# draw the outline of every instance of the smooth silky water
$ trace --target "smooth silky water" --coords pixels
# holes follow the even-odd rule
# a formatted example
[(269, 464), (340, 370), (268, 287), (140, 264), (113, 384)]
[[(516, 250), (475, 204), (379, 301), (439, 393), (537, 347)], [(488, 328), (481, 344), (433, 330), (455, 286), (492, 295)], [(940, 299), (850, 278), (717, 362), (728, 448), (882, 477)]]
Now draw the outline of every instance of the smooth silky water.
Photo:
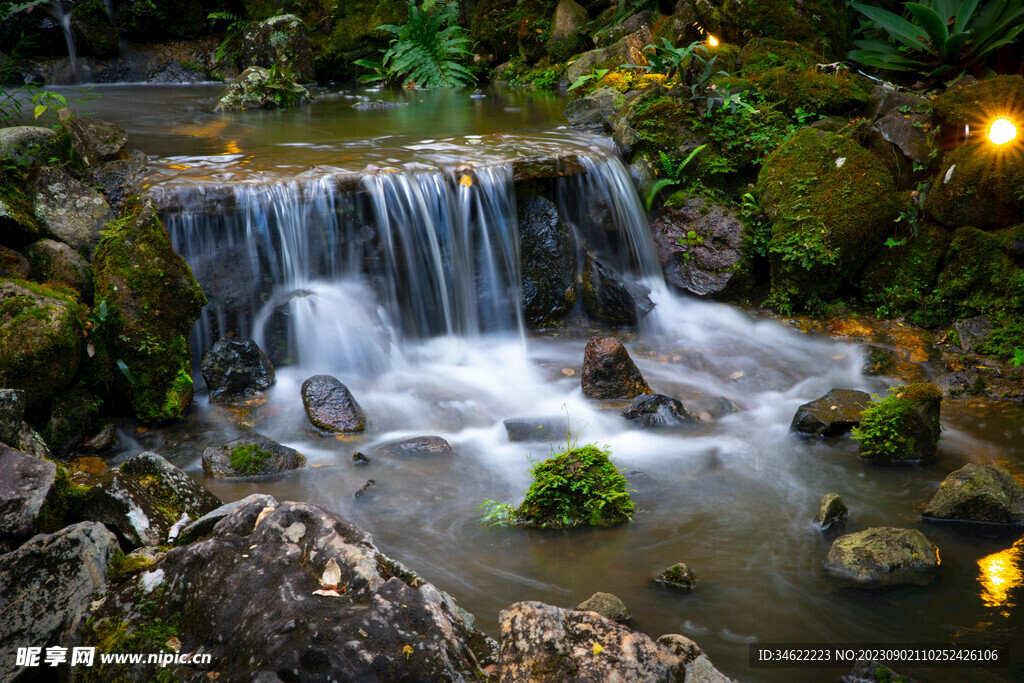
[[(886, 643), (999, 640), (1024, 649), (1024, 540), (1013, 532), (978, 535), (962, 527), (923, 524), (918, 515), (945, 475), (969, 461), (1024, 468), (1024, 411), (1018, 406), (948, 404), (943, 409), (944, 438), (935, 464), (896, 468), (865, 467), (849, 437), (829, 442), (799, 440), (787, 431), (797, 406), (838, 386), (883, 392), (886, 380), (860, 375), (860, 349), (760, 319), (748, 312), (669, 293), (660, 279), (639, 202), (606, 140), (559, 127), (564, 100), (550, 95), (492, 90), (484, 100), (470, 100), (467, 92), (430, 93), (321, 88), (317, 105), (290, 112), (209, 113), (219, 86), (97, 88), (102, 97), (84, 106), (127, 127), (132, 145), (154, 157), (149, 192), (174, 206), (163, 215), (173, 239), (214, 301), (196, 328), (192, 342), (201, 349), (232, 325), (287, 361), (265, 404), (237, 410), (208, 405), (203, 392), (182, 424), (123, 436), (119, 462), (144, 448), (162, 452), (227, 501), (258, 492), (325, 505), (369, 530), (380, 547), (455, 597), (495, 637), (498, 611), (512, 602), (531, 599), (571, 607), (600, 589), (621, 596), (641, 629), (653, 636), (677, 631), (695, 638), (722, 671), (741, 680), (834, 680), (849, 669), (749, 669), (746, 646), (759, 642)], [(524, 333), (519, 308), (518, 251), (511, 160), (567, 150), (579, 155), (589, 173), (552, 182), (559, 208), (583, 240), (650, 287), (657, 306), (636, 332), (621, 335), (651, 386), (710, 416), (689, 432), (628, 430), (614, 407), (583, 400), (578, 382), (587, 330)], [(637, 511), (632, 523), (608, 529), (542, 531), (482, 526), (477, 508), (485, 500), (520, 502), (531, 464), (566, 443), (509, 443), (501, 421), (522, 415), (568, 419), (572, 441), (607, 445), (632, 485)], [(941, 578), (929, 586), (877, 591), (840, 589), (820, 568), (835, 532), (819, 533), (810, 524), (819, 498), (838, 491), (852, 511), (847, 530), (896, 525), (921, 529), (941, 549)], [(205, 476), (199, 463), (203, 447), (222, 443), (251, 428), (305, 453), (309, 467), (271, 480), (226, 482)], [(304, 378), (321, 373), (334, 374), (350, 388), (369, 418), (366, 434), (338, 437), (317, 435), (304, 416), (299, 390)], [(441, 435), (454, 446), (451, 454), (397, 457), (374, 453), (382, 442), (418, 435)], [(679, 560), (689, 563), (700, 579), (689, 595), (666, 591), (649, 582), (654, 573)], [(925, 680), (1001, 680), (1013, 676), (1008, 671), (903, 668)], [(410, 106), (380, 111), (354, 111), (360, 97), (408, 101)], [(230, 197), (230, 212), (210, 206), (210, 196)], [(369, 465), (352, 464), (357, 449), (373, 459)], [(377, 485), (358, 499), (354, 494), (371, 478)], [(722, 396), (741, 410), (722, 415)], [(338, 181), (365, 172), (355, 185)]]

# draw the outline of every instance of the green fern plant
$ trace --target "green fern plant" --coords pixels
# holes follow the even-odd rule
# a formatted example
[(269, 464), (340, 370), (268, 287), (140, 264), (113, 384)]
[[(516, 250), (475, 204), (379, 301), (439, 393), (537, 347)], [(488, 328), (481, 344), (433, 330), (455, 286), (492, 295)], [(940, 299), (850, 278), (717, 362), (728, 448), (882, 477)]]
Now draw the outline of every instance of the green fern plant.
[(652, 209), (654, 200), (661, 191), (667, 187), (681, 184), (684, 179), (683, 171), (696, 155), (704, 149), (708, 144), (703, 144), (692, 150), (682, 161), (676, 162), (663, 151), (659, 150), (659, 156), (665, 177), (659, 179), (653, 183), (647, 193), (645, 200), (645, 205), (648, 212)]
[(355, 60), (355, 64), (371, 69), (376, 73), (361, 76), (359, 80), (400, 82), (404, 85), (414, 84), (421, 87), (442, 87), (463, 86), (473, 82), (475, 78), (469, 69), (455, 60), (469, 54), (469, 40), (464, 29), (456, 23), (456, 4), (447, 2), (425, 2), (422, 8), (417, 7), (414, 1), (410, 0), (408, 7), (408, 22), (401, 26), (386, 24), (376, 28), (396, 35), (380, 62), (365, 59)]

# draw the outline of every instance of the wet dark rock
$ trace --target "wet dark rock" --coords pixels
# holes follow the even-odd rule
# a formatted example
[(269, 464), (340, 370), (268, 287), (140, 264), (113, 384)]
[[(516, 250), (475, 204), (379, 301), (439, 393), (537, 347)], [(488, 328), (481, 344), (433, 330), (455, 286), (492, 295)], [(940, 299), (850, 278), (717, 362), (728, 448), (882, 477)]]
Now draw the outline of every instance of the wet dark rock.
[(82, 443), (79, 449), (82, 453), (95, 454), (106, 452), (115, 446), (117, 442), (117, 428), (115, 424), (110, 423), (103, 426), (98, 432)]
[(378, 100), (369, 100), (356, 103), (352, 107), (353, 109), (369, 111), (378, 111), (401, 107), (408, 106), (409, 102), (401, 102)]
[(818, 509), (813, 522), (822, 530), (827, 529), (834, 525), (839, 525), (844, 523), (849, 517), (849, 510), (838, 494), (834, 493), (828, 493), (823, 497), (819, 503)]
[(287, 71), (299, 82), (314, 82), (314, 63), (306, 28), (298, 17), (292, 14), (285, 14), (276, 16), (249, 27), (244, 34), (240, 61), (243, 67), (254, 66), (270, 68), (276, 65)]
[(52, 129), (34, 126), (15, 126), (11, 127), (0, 128), (0, 158), (25, 170), (39, 167), (48, 163), (50, 159), (63, 157), (64, 148), (58, 133)]
[(987, 338), (993, 328), (991, 320), (986, 314), (958, 321), (952, 325), (957, 334), (960, 348), (967, 353), (974, 353), (977, 349)]
[(425, 454), (450, 453), (452, 449), (449, 443), (444, 439), (438, 436), (421, 436), (388, 443), (377, 447), (376, 454), (384, 456), (395, 456)]
[(222, 505), (222, 501), (196, 482), (188, 475), (154, 452), (143, 452), (129, 459), (110, 474), (110, 478), (93, 487), (82, 505), (81, 515), (87, 519), (103, 523), (117, 534), (122, 544), (129, 548), (159, 545), (166, 542), (168, 534), (174, 524), (186, 513), (194, 520)]
[(910, 160), (922, 163), (926, 161), (932, 149), (926, 134), (922, 127), (929, 119), (929, 115), (918, 112), (905, 113), (896, 112), (889, 112), (874, 123), (884, 139), (892, 144)]
[(87, 522), (72, 525), (52, 534), (35, 536), (16, 550), (0, 557), (0, 637), (0, 681), (31, 681), (43, 672), (39, 669), (16, 666), (16, 648), (30, 646), (45, 648), (62, 644), (63, 635), (76, 623), (91, 601), (103, 593), (108, 565), (118, 548), (116, 537), (101, 525), (94, 522)]
[(869, 92), (867, 109), (868, 119), (878, 119), (901, 108), (909, 111), (922, 105), (927, 106), (929, 102), (927, 98), (912, 92), (897, 90), (884, 86), (874, 86)]
[(577, 606), (576, 610), (588, 611), (595, 612), (604, 618), (616, 621), (624, 621), (630, 619), (630, 613), (621, 599), (611, 593), (597, 592)]
[(695, 586), (697, 580), (696, 576), (686, 563), (677, 563), (662, 571), (657, 576), (653, 578), (654, 582), (671, 588), (689, 591)]
[(177, 84), (196, 83), (211, 80), (207, 74), (183, 65), (178, 61), (173, 59), (161, 64), (148, 75), (146, 82), (154, 84)]
[(218, 447), (208, 447), (203, 451), (202, 460), (203, 469), (210, 475), (220, 478), (274, 476), (306, 465), (306, 458), (299, 452), (258, 433), (249, 433)]
[(363, 453), (357, 451), (353, 453), (352, 459), (355, 464), (360, 465), (369, 464), (371, 461), (371, 459)]
[(0, 280), (0, 310), (4, 311), (0, 323), (0, 387), (24, 390), (25, 409), (32, 409), (66, 385), (78, 370), (82, 345), (81, 310), (75, 302), (65, 295), (49, 288), (17, 280)]
[(1013, 240), (1007, 248), (1007, 252), (1010, 257), (1019, 263), (1024, 262), (1024, 240)]
[(42, 436), (51, 452), (58, 457), (68, 457), (77, 452), (79, 446), (98, 430), (98, 420), (100, 408), (100, 400), (95, 394), (82, 384), (73, 384), (52, 399), (49, 418), (42, 427)]
[(936, 578), (939, 566), (938, 549), (918, 530), (881, 527), (844, 535), (835, 539), (824, 562), (825, 571), (857, 586), (874, 587), (909, 584), (925, 585)]
[(78, 253), (67, 244), (53, 240), (45, 239), (33, 243), (26, 248), (25, 252), (31, 265), (31, 276), (34, 281), (65, 286), (80, 293), (87, 302), (91, 302), (93, 293), (93, 278), (91, 265)]
[(184, 527), (179, 537), (179, 544), (186, 544), (199, 539), (211, 533), (218, 522), (232, 514), (236, 510), (249, 505), (274, 508), (279, 504), (274, 497), (267, 494), (254, 493), (240, 500), (224, 504), (210, 511), (191, 522)]
[(1024, 524), (1024, 489), (1005, 468), (997, 466), (984, 466), (971, 463), (948, 475), (921, 515), (927, 519), (938, 520), (958, 520), (985, 523), (1008, 524)]
[(599, 399), (634, 398), (639, 395), (652, 393), (651, 389), (620, 341), (613, 337), (590, 337), (586, 346), (581, 381), (583, 395), (588, 398)]
[(20, 432), (25, 410), (24, 391), (15, 389), (0, 389), (0, 443), (11, 445), (15, 442)]
[(27, 423), (23, 422), (13, 442), (6, 444), (33, 457), (43, 459), (52, 459), (52, 455), (42, 437)]
[(523, 311), (527, 325), (535, 329), (551, 326), (571, 311), (577, 300), (576, 280), (577, 258), (575, 241), (571, 228), (563, 223), (553, 202), (543, 196), (527, 195), (518, 199), (517, 206), (521, 245)]
[(648, 295), (650, 291), (637, 284), (627, 281), (618, 273), (587, 252), (584, 261), (582, 288), (583, 309), (590, 319), (614, 326), (627, 327), (636, 326), (640, 317), (652, 311), (654, 306)]
[(547, 442), (552, 443), (560, 441), (564, 438), (568, 430), (567, 421), (563, 418), (510, 418), (503, 421), (509, 441), (514, 442)]
[(652, 217), (651, 228), (666, 281), (677, 288), (699, 296), (728, 297), (741, 291), (743, 283), (738, 271), (743, 249), (743, 224), (734, 212), (720, 205), (710, 204), (699, 198), (692, 198), (681, 206), (663, 207)]
[(900, 358), (895, 352), (883, 347), (870, 345), (864, 347), (864, 352), (862, 368), (863, 374), (870, 376), (886, 375), (893, 369)]
[(366, 426), (366, 418), (361, 408), (346, 386), (337, 379), (327, 375), (316, 375), (306, 380), (301, 387), (302, 400), (309, 420), (316, 427), (325, 431), (338, 433), (363, 431)]
[[(119, 585), (105, 603), (95, 605), (71, 640), (76, 645), (96, 645), (103, 637), (96, 624), (126, 621), (131, 628), (175, 618), (182, 652), (201, 651), (210, 654), (223, 680), (274, 680), (281, 671), (298, 680), (368, 681), (373, 680), (474, 680), (486, 678), (479, 668), (489, 665), (493, 643), (470, 627), (453, 599), (395, 560), (382, 554), (364, 530), (322, 507), (301, 503), (282, 503), (272, 507), (253, 499), (219, 521), (204, 541), (170, 549), (153, 573), (168, 588), (155, 607), (140, 615), (137, 605), (151, 599), (136, 581)], [(153, 680), (160, 668), (152, 667), (135, 675), (134, 680)], [(112, 681), (124, 672), (112, 669), (107, 674)]]
[(647, 636), (591, 612), (562, 609), (538, 602), (518, 602), (504, 609), (499, 616), (501, 656), (500, 667), (502, 680), (552, 683), (569, 680), (584, 681), (682, 681), (686, 673), (686, 665), (680, 657), (659, 646)]
[(0, 443), (0, 545), (21, 542), (42, 531), (55, 531), (49, 527), (54, 509), (61, 504), (60, 498), (62, 494), (57, 484), (57, 467), (52, 463), (31, 456)]
[(871, 396), (866, 392), (849, 389), (832, 389), (825, 396), (804, 404), (799, 407), (791, 423), (790, 429), (802, 435), (832, 437), (842, 435), (861, 423), (863, 411), (871, 404)]
[(564, 114), (572, 127), (600, 126), (607, 131), (612, 131), (616, 106), (616, 99), (622, 95), (611, 87), (603, 87), (597, 89), (585, 97), (571, 101), (566, 107)]
[(652, 428), (661, 427), (680, 427), (694, 425), (699, 423), (699, 418), (685, 408), (681, 402), (674, 398), (660, 394), (644, 394), (633, 399), (629, 406), (623, 409), (620, 414), (633, 426)]
[(118, 159), (105, 163), (93, 173), (94, 180), (113, 208), (119, 212), (124, 210), (126, 203), (130, 197), (138, 193), (143, 180), (147, 176), (146, 156), (140, 152), (131, 152), (127, 159)]
[(723, 396), (708, 396), (688, 399), (687, 403), (690, 411), (701, 419), (716, 418), (720, 418), (726, 415), (733, 414), (741, 412), (741, 408), (731, 400)]
[(36, 217), (49, 233), (85, 256), (90, 256), (100, 241), (100, 233), (115, 216), (106, 200), (95, 190), (74, 178), (62, 169), (46, 166), (39, 169), (33, 183), (34, 209)]
[(0, 278), (6, 278), (27, 279), (30, 271), (30, 267), (28, 259), (19, 252), (0, 245)]
[(374, 480), (370, 479), (354, 494), (354, 498), (360, 498), (369, 494), (375, 489), (377, 488), (377, 484)]
[(209, 399), (211, 403), (225, 403), (254, 396), (273, 385), (276, 381), (274, 369), (270, 360), (253, 340), (222, 338), (204, 352), (201, 363), (203, 377), (209, 389)]
[(955, 397), (971, 393), (972, 382), (966, 373), (958, 372), (949, 372), (941, 375), (933, 379), (932, 383), (941, 390), (944, 396), (949, 397)]
[(126, 144), (128, 139), (126, 131), (115, 123), (91, 117), (74, 115), (70, 111), (65, 109), (60, 112), (66, 120), (73, 123), (77, 136), (88, 150), (87, 154), (94, 155), (101, 164), (127, 158)]

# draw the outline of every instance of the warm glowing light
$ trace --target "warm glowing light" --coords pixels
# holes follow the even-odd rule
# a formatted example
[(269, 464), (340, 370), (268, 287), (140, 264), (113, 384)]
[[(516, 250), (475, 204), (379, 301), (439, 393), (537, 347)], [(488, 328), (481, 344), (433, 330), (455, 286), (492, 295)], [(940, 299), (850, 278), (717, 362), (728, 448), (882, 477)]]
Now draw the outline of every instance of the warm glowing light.
[(719, 45), (719, 41), (712, 35), (708, 33), (708, 42), (710, 46), (714, 47)]
[(1014, 546), (998, 553), (990, 555), (977, 561), (981, 572), (978, 579), (981, 586), (981, 599), (987, 607), (1014, 607), (1013, 594), (1014, 590), (1024, 586), (1024, 573), (1021, 568), (1024, 552), (1024, 544), (1019, 540)]
[(1018, 133), (1017, 128), (1013, 121), (1009, 117), (1001, 116), (992, 121), (988, 130), (988, 137), (991, 142), (996, 145), (1002, 145), (1008, 143), (1016, 138)]

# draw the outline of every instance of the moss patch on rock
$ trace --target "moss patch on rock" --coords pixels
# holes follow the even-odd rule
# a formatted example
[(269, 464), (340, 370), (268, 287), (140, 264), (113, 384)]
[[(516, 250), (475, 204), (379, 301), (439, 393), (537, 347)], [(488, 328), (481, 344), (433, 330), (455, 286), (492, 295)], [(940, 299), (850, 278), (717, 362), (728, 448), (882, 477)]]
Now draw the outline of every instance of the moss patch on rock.
[(859, 443), (861, 459), (874, 463), (915, 462), (928, 460), (935, 457), (940, 436), (940, 416), (942, 393), (939, 388), (927, 382), (891, 388), (888, 396), (875, 402), (863, 412), (861, 424), (853, 429), (853, 438)]
[(946, 128), (956, 129), (959, 133), (966, 124), (977, 130), (982, 129), (992, 117), (1024, 110), (1024, 75), (1003, 75), (976, 83), (950, 89), (939, 95), (932, 101), (932, 107), (940, 122)]
[(846, 2), (837, 0), (687, 0), (695, 12), (701, 26), (719, 38), (731, 43), (743, 44), (756, 35), (806, 43), (823, 56), (840, 56), (846, 51), (849, 29)]
[(950, 227), (970, 226), (974, 227), (1003, 228), (1014, 225), (1024, 220), (1024, 156), (1016, 146), (996, 147), (986, 142), (965, 145), (948, 154), (924, 205), (925, 209), (939, 222)]
[(943, 227), (927, 223), (923, 223), (917, 226), (916, 234), (906, 234), (896, 246), (882, 248), (863, 271), (861, 287), (865, 302), (875, 307), (878, 314), (885, 316), (898, 316), (910, 314), (910, 321), (915, 324), (926, 324), (930, 311), (929, 301), (945, 257), (954, 235)]
[(233, 449), (230, 454), (230, 463), (231, 467), (243, 475), (254, 475), (260, 472), (264, 462), (268, 459), (274, 457), (272, 453), (268, 451), (259, 449), (256, 444), (249, 444), (245, 445), (240, 445)]

